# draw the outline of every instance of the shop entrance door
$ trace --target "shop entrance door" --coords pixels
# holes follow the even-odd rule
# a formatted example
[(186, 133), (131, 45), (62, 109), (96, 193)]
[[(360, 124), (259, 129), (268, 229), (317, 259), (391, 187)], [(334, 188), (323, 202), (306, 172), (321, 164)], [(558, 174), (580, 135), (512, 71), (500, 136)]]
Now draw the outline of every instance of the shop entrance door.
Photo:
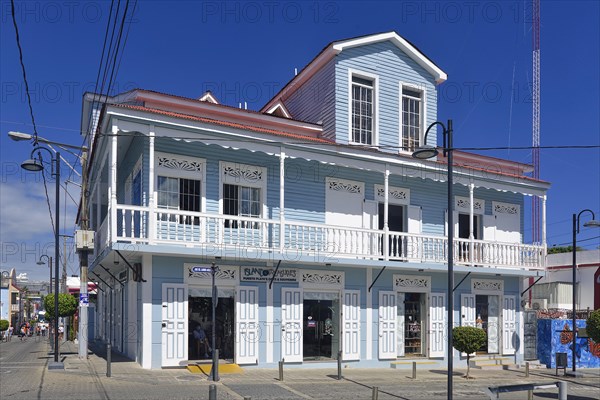
[[(189, 341), (188, 360), (212, 360), (212, 299), (210, 296), (210, 289), (206, 289), (206, 293), (201, 289), (194, 289), (190, 288), (189, 303)], [(235, 303), (232, 289), (231, 296), (220, 293), (218, 299), (216, 307), (216, 313), (215, 336), (216, 348), (219, 349), (219, 358), (225, 360), (233, 362), (234, 356), (234, 340), (235, 336), (234, 325), (235, 318), (234, 317)]]
[(476, 327), (482, 328), (487, 333), (488, 341), (477, 352), (494, 354), (499, 353), (498, 343), (499, 341), (499, 296), (495, 295), (476, 295), (476, 313), (477, 311)]
[(339, 299), (337, 294), (331, 293), (330, 297), (328, 293), (315, 293), (305, 292), (303, 304), (303, 358), (305, 361), (316, 360), (331, 360), (337, 357), (337, 352), (339, 348)]

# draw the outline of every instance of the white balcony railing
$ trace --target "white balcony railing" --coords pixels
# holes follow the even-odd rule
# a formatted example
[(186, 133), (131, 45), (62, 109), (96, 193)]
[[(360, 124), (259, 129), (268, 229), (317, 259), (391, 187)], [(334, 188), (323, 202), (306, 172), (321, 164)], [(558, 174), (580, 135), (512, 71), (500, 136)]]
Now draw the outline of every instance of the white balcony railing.
[[(117, 205), (116, 231), (111, 237), (111, 241), (154, 244), (159, 243), (192, 246), (219, 246), (252, 249), (278, 249), (298, 255), (318, 255), (329, 259), (344, 258), (443, 263), (447, 263), (447, 238), (443, 236), (413, 234), (402, 232), (388, 232), (386, 245), (386, 233), (381, 230), (345, 227), (293, 221), (284, 222), (282, 235), (279, 220), (213, 214), (162, 209), (151, 211), (148, 207)], [(544, 246), (456, 238), (454, 244), (455, 264), (462, 265), (539, 269), (543, 268)], [(101, 251), (108, 243), (108, 217), (96, 233), (96, 250)]]

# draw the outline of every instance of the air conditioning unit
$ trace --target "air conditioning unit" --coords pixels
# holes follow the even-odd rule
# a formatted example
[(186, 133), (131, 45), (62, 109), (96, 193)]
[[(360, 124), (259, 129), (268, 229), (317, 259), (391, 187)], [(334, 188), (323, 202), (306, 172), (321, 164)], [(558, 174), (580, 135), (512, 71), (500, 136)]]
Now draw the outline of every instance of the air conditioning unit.
[(547, 303), (548, 303), (547, 299), (533, 299), (532, 302), (532, 308), (535, 310), (543, 310), (547, 309)]

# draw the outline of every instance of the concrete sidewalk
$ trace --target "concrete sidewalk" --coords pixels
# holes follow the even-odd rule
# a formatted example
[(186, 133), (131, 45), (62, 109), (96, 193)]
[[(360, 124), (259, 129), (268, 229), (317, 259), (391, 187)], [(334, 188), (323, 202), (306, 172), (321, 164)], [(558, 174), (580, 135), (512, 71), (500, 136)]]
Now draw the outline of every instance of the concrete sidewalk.
[[(61, 371), (47, 371), (47, 364), (53, 357), (47, 340), (20, 343), (3, 343), (0, 347), (0, 399), (13, 399), (208, 399), (209, 387), (212, 383), (204, 374), (193, 374), (184, 369), (144, 370), (136, 363), (116, 354), (112, 356), (112, 377), (106, 377), (105, 345), (96, 343), (91, 344), (88, 359), (79, 360), (77, 344), (66, 342), (61, 345), (61, 355), (65, 368)], [(283, 382), (278, 380), (278, 370), (246, 367), (242, 374), (221, 375), (221, 380), (216, 384), (218, 399), (254, 400), (339, 399), (372, 399), (373, 387), (379, 387), (378, 399), (446, 399), (446, 370), (418, 370), (417, 379), (411, 379), (411, 369), (394, 369), (390, 368), (372, 369), (343, 368), (343, 380), (337, 380), (337, 369), (325, 369), (316, 364), (314, 369), (285, 367)], [(575, 380), (563, 376), (555, 377), (552, 369), (531, 370), (529, 379), (524, 376), (524, 370), (512, 369), (508, 370), (471, 370), (475, 379), (467, 380), (461, 377), (465, 370), (455, 370), (453, 394), (455, 399), (487, 399), (486, 388), (490, 386), (525, 383), (538, 383), (564, 380), (568, 382), (569, 399), (589, 400), (600, 398), (600, 370), (583, 370), (586, 376)], [(534, 399), (557, 398), (557, 389), (549, 389), (534, 392)], [(502, 394), (501, 399), (522, 399), (528, 397), (525, 392)]]
[[(249, 397), (254, 400), (261, 399), (371, 399), (374, 385), (379, 388), (379, 399), (429, 399), (446, 397), (447, 374), (445, 370), (418, 369), (416, 379), (412, 379), (412, 369), (357, 369), (348, 364), (343, 370), (343, 380), (337, 380), (337, 369), (323, 369), (316, 364), (314, 369), (285, 367), (283, 381), (279, 381), (279, 370), (245, 367), (243, 374), (222, 374), (217, 385), (218, 399), (243, 399)], [(85, 365), (107, 392), (117, 396), (129, 394), (125, 397), (109, 397), (114, 398), (127, 398), (144, 393), (143, 398), (161, 398), (153, 387), (167, 388), (168, 397), (197, 398), (208, 398), (208, 387), (213, 383), (204, 374), (192, 374), (184, 369), (144, 370), (136, 363), (122, 356), (113, 354), (111, 368), (111, 378), (106, 378), (106, 346), (93, 342), (87, 363), (77, 358), (77, 345), (69, 343), (63, 347), (75, 355), (65, 357), (65, 367), (67, 372), (85, 369)], [(493, 370), (472, 370), (471, 375), (476, 378), (468, 380), (462, 378), (466, 370), (455, 370), (453, 397), (460, 399), (486, 399), (486, 387), (512, 384), (553, 382), (559, 380), (569, 381), (570, 398), (589, 399), (600, 399), (600, 370), (583, 370), (585, 377), (575, 380), (563, 376), (561, 371), (556, 378), (555, 370), (545, 369), (531, 370), (529, 378), (525, 377), (525, 369)], [(543, 398), (558, 398), (556, 388), (535, 393)], [(502, 398), (526, 398), (526, 393), (502, 394)]]

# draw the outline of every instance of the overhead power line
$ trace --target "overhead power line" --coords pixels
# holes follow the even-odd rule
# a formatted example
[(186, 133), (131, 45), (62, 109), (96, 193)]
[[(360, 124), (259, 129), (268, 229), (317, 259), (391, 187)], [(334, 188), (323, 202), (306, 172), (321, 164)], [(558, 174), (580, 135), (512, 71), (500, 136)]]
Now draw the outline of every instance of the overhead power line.
[(21, 67), (28, 103), (29, 111), (32, 122), (34, 133), (34, 143), (37, 144), (37, 140), (38, 134), (33, 111), (28, 81), (27, 78), (26, 70), (23, 59), (23, 54), (18, 27), (16, 20), (15, 7), (14, 0), (11, 0), (11, 13), (13, 25), (15, 30), (16, 38), (16, 42), (19, 52), (19, 60)]

